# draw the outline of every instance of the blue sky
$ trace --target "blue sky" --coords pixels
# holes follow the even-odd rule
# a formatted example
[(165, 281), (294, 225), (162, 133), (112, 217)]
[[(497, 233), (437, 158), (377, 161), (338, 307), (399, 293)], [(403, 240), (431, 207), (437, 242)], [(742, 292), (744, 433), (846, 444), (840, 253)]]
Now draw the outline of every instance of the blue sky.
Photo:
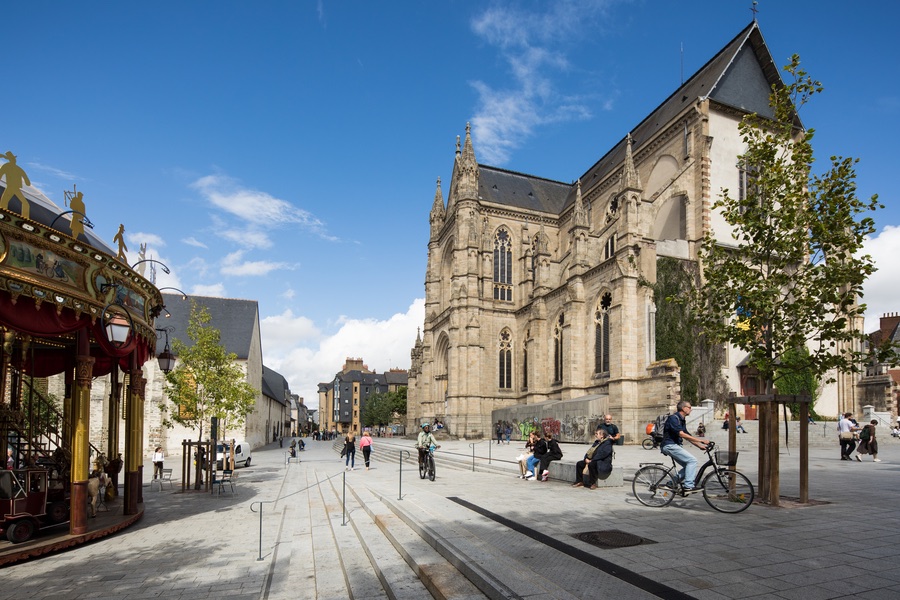
[[(37, 0), (4, 5), (5, 80), (1, 153), (12, 149), (36, 186), (62, 207), (64, 190), (82, 190), (95, 233), (110, 242), (122, 222), (134, 262), (140, 242), (172, 269), (170, 276), (157, 271), (157, 283), (193, 293), (259, 300), (265, 363), (285, 375), (294, 391), (316, 406), (316, 382), (330, 379), (348, 356), (361, 357), (375, 370), (409, 366), (409, 350), (422, 323), (428, 218), (438, 176), (448, 190), (456, 138), (470, 121), (479, 162), (562, 181), (573, 181), (660, 103), (751, 21), (750, 0), (494, 2), (250, 1), (186, 1), (61, 3)], [(858, 157), (859, 195), (879, 194), (886, 208), (874, 215), (880, 231), (867, 247), (881, 269), (867, 285), (867, 332), (877, 328), (877, 315), (900, 310), (894, 294), (900, 243), (900, 214), (892, 184), (895, 162), (889, 149), (898, 137), (900, 94), (895, 27), (900, 11), (897, 4), (760, 0), (758, 19), (768, 45), (778, 65), (795, 53), (826, 89), (800, 115), (817, 132), (814, 144), (821, 165), (833, 154)]]

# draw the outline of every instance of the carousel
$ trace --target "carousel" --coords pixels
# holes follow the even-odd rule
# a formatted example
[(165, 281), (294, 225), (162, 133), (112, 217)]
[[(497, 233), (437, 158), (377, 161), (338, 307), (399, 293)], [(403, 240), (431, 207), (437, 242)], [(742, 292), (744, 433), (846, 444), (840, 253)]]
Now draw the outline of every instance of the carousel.
[[(92, 230), (81, 191), (65, 192), (66, 208), (61, 208), (34, 189), (12, 151), (4, 154), (0, 171), (0, 320), (3, 339), (0, 349), (0, 453), (7, 461), (0, 473), (0, 535), (17, 544), (31, 539), (41, 528), (53, 526), (58, 530), (68, 520), (70, 537), (89, 532), (89, 479), (99, 471), (104, 456), (118, 460), (124, 438), (122, 514), (138, 519), (144, 508), (141, 494), (144, 392), (143, 364), (154, 355), (157, 339), (154, 320), (164, 307), (160, 291), (127, 261), (123, 225), (113, 240), (119, 247), (111, 250)], [(92, 379), (108, 375), (115, 393), (109, 394), (108, 423), (91, 423), (90, 403)], [(64, 379), (62, 398), (47, 392), (50, 377)], [(91, 439), (104, 439), (102, 449), (92, 444)], [(124, 416), (124, 431), (120, 431), (120, 415)]]

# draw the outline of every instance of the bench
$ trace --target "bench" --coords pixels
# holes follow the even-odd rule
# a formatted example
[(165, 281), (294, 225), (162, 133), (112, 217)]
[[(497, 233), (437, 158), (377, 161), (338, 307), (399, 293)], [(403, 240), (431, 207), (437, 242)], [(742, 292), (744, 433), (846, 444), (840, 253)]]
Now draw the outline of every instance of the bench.
[[(563, 460), (551, 462), (548, 469), (550, 473), (549, 478), (554, 480), (558, 480), (569, 483), (573, 483), (580, 479), (576, 475), (576, 462), (570, 462)], [(612, 471), (606, 479), (598, 479), (597, 484), (597, 488), (610, 487), (622, 487), (624, 484), (624, 474), (623, 467), (619, 467), (613, 466)]]

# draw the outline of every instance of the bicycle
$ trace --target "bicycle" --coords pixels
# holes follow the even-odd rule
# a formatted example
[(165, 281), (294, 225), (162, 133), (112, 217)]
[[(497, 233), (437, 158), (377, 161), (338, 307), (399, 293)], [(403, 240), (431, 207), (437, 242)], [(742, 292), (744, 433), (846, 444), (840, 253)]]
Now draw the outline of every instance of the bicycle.
[[(746, 509), (752, 504), (755, 494), (752, 483), (745, 475), (733, 469), (737, 461), (738, 452), (715, 451), (715, 442), (709, 442), (705, 451), (709, 458), (700, 468), (697, 475), (697, 480), (702, 482), (699, 487), (689, 491), (685, 490), (683, 484), (678, 478), (677, 471), (680, 467), (673, 458), (671, 467), (666, 467), (661, 463), (642, 463), (640, 469), (635, 473), (632, 486), (634, 496), (641, 504), (651, 507), (663, 507), (669, 505), (677, 495), (684, 497), (691, 493), (702, 492), (705, 500), (713, 509), (726, 513), (738, 513)], [(714, 470), (704, 478), (704, 473), (710, 466)]]
[(435, 449), (441, 447), (439, 446), (431, 445), (420, 462), (419, 463), (419, 474), (421, 479), (428, 477), (430, 481), (434, 481), (436, 476), (435, 465), (433, 454)]
[(651, 434), (651, 435), (642, 441), (642, 445), (643, 449), (648, 450), (654, 449), (659, 447), (660, 442), (660, 438)]

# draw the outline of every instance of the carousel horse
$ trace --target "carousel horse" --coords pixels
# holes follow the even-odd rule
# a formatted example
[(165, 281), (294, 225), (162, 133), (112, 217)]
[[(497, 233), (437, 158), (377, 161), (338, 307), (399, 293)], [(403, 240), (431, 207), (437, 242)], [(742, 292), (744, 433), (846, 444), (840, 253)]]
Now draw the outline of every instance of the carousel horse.
[(97, 505), (101, 498), (101, 494), (106, 493), (108, 485), (110, 481), (105, 472), (101, 471), (96, 471), (90, 474), (87, 488), (91, 517), (96, 517), (96, 512)]

